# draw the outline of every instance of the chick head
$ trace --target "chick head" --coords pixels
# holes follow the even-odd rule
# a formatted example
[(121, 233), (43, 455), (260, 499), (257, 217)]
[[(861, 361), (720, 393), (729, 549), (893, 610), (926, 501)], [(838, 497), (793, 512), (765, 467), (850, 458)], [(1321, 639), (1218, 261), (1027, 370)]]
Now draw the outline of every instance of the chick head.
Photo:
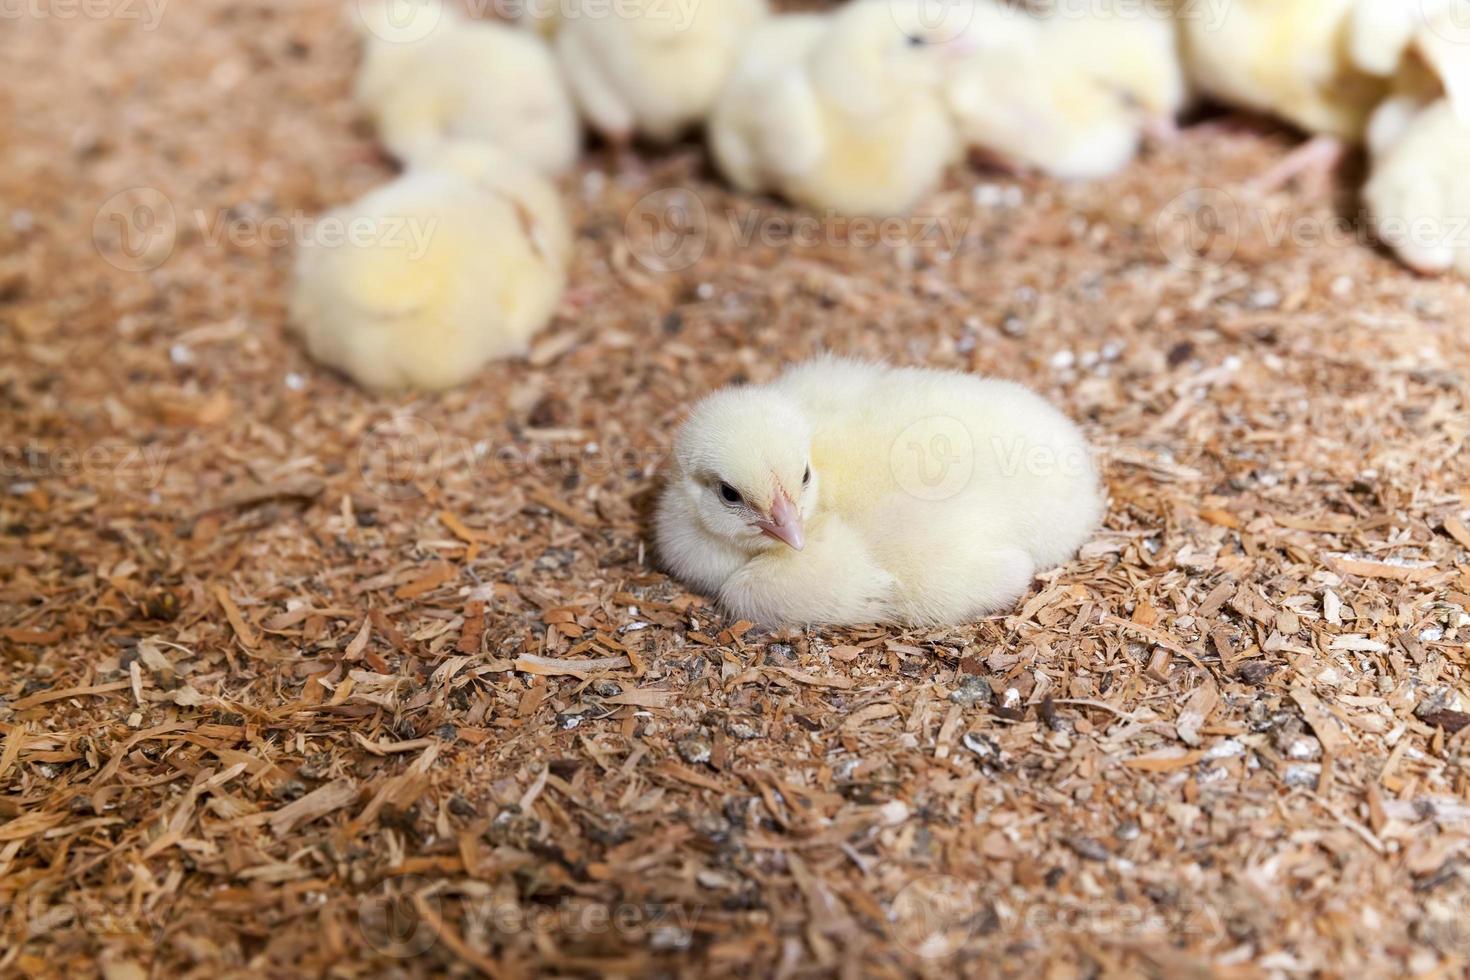
[(735, 388), (715, 393), (697, 404), (676, 438), (670, 492), (681, 498), (685, 509), (700, 532), (750, 555), (785, 545), (800, 551), (805, 545), (805, 527), (818, 501), (818, 475), (811, 466), (811, 428), (801, 408), (788, 397), (771, 391)]
[(868, 0), (847, 5), (836, 16), (830, 37), (817, 53), (816, 73), (830, 97), (852, 104), (876, 104), (937, 90), (944, 78), (948, 66), (972, 47), (968, 34), (944, 19), (926, 15), (922, 0)]

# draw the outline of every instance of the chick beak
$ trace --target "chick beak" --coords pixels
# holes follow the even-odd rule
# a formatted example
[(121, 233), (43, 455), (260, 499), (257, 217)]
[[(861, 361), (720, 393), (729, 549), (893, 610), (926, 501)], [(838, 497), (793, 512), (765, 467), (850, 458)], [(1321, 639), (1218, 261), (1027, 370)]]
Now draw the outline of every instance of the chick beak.
[(798, 551), (804, 548), (804, 532), (800, 514), (793, 502), (783, 492), (777, 494), (772, 505), (769, 519), (756, 521), (755, 525), (766, 535), (784, 543)]

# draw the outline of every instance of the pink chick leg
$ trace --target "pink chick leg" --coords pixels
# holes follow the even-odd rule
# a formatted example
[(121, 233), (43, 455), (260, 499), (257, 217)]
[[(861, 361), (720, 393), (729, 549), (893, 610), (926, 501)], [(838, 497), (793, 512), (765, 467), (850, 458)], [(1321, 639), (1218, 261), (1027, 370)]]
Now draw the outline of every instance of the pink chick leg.
[(1308, 177), (1323, 180), (1341, 163), (1346, 151), (1343, 141), (1335, 137), (1320, 135), (1314, 137), (1290, 152), (1281, 160), (1249, 184), (1249, 188), (1259, 193), (1271, 193), (1297, 178)]

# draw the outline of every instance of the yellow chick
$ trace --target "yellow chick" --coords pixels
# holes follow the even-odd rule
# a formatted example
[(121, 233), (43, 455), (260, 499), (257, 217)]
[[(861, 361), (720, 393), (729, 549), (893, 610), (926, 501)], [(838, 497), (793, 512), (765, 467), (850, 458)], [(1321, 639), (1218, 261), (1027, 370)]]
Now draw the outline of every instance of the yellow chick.
[[(1470, 160), (1470, 122), (1463, 118), (1448, 99), (1442, 99), (1410, 115), (1398, 128), (1397, 137), (1387, 148), (1374, 152), (1370, 179), (1364, 189), (1364, 199), (1380, 238), (1410, 267), (1422, 273), (1439, 273), (1453, 270), (1470, 276)], [(1403, 106), (1385, 106), (1385, 111), (1400, 111)]]
[[(1457, 9), (1445, 4), (1408, 29), (1409, 54), (1401, 60), (1394, 82), (1395, 95), (1377, 109), (1368, 128), (1371, 173), (1363, 195), (1378, 235), (1411, 268), (1427, 274), (1453, 270), (1470, 276), (1470, 147), (1470, 86), (1466, 85), (1470, 57), (1470, 3)], [(1392, 33), (1393, 21), (1379, 22), (1381, 37)]]
[(554, 36), (557, 54), (578, 106), (590, 124), (611, 142), (626, 143), (636, 134), (658, 143), (669, 143), (704, 121), (735, 60), (737, 49), (747, 33), (769, 14), (767, 0), (719, 0), (715, 2), (674, 3), (667, 0), (562, 0), (555, 11), (536, 17), (535, 27)]
[(1132, 160), (1146, 131), (1169, 132), (1186, 101), (1187, 92), (1173, 12), (1163, 0), (1123, 8), (1115, 4), (1090, 7), (1084, 15), (1061, 5), (1033, 14), (998, 0), (976, 0), (967, 33), (975, 49), (946, 81), (946, 93), (962, 142), (1009, 166), (1034, 168), (1063, 179), (1087, 179), (1109, 176)]
[(825, 358), (796, 367), (772, 384), (724, 389), (698, 402), (676, 437), (669, 481), (658, 505), (655, 546), (666, 569), (689, 586), (715, 597), (730, 615), (769, 625), (888, 623), (951, 626), (1007, 608), (1023, 594), (1038, 571), (1068, 560), (1099, 524), (1105, 508), (1089, 448), (1076, 426), (1039, 396), (1016, 384), (958, 373)]
[(535, 34), (503, 23), (467, 19), (439, 0), (384, 0), (376, 4), (360, 4), (364, 52), (355, 87), (356, 98), (369, 114), (386, 149), (402, 162), (416, 163), (448, 137), (492, 141), (517, 154), (545, 174), (560, 174), (572, 166), (581, 151), (581, 128), (572, 99), (548, 44)]
[(1372, 70), (1358, 61), (1362, 45), (1355, 40), (1353, 29), (1359, 0), (1231, 0), (1224, 4), (1185, 5), (1179, 15), (1187, 72), (1202, 93), (1232, 106), (1278, 116), (1312, 133), (1356, 142), (1362, 138), (1371, 112), (1387, 93), (1386, 72)]
[(440, 390), (466, 381), (490, 359), (523, 353), (530, 337), (550, 320), (564, 290), (571, 249), (571, 231), (555, 187), (516, 157), (491, 145), (457, 141), (442, 144), (401, 177), (318, 219), (299, 252), (289, 302), (290, 322), (316, 360), (340, 370), (370, 390)]
[(926, 23), (920, 0), (858, 0), (832, 14), (777, 17), (753, 32), (710, 120), (709, 139), (718, 167), (733, 184), (747, 192), (774, 191), (798, 204), (848, 215), (882, 216), (905, 213), (939, 182), (946, 166), (958, 157), (959, 145), (940, 93), (943, 75), (961, 40)]

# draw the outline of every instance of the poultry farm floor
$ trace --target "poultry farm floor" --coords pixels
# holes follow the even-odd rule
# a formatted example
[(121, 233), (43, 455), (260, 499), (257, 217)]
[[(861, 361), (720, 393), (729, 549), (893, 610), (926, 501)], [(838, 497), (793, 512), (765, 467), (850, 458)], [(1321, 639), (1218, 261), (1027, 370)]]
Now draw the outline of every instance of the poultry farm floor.
[[(0, 974), (140, 976), (433, 973), (624, 975), (1458, 975), (1470, 954), (1468, 708), (1470, 292), (1463, 281), (1416, 279), (1362, 234), (1353, 174), (1260, 197), (1244, 187), (1294, 143), (1285, 131), (1219, 120), (1190, 128), (1113, 180), (1078, 186), (958, 168), (912, 222), (849, 224), (722, 189), (697, 143), (624, 157), (595, 149), (565, 187), (579, 233), (572, 291), (527, 362), (497, 364), (446, 396), (376, 399), (313, 365), (283, 327), (283, 284), (309, 217), (391, 176), (347, 97), (355, 45), (337, 2), (108, 3), (29, 3), (0, 31), (0, 133), (0, 797)], [(654, 568), (643, 530), (672, 429), (691, 398), (824, 349), (1028, 382), (1078, 418), (1099, 447), (1112, 500), (1106, 526), (1075, 562), (1042, 577), (1013, 613), (957, 629), (761, 631), (728, 621)]]

